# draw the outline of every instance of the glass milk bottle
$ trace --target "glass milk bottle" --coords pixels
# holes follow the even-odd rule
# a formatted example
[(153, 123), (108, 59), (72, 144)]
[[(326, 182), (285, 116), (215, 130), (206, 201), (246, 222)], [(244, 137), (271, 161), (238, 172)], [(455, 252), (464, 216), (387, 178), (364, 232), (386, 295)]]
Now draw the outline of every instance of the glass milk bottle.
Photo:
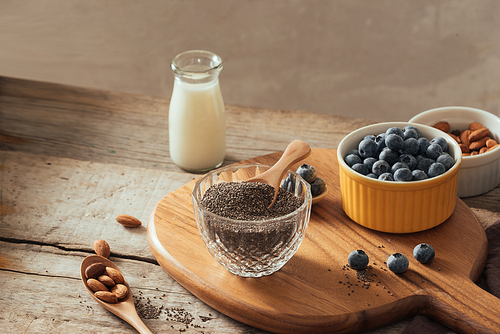
[(219, 85), (218, 76), (222, 68), (222, 62), (220, 57), (211, 52), (194, 50), (182, 53), (176, 56), (170, 64), (175, 76), (174, 86), (169, 109), (169, 143), (170, 155), (174, 163), (183, 169), (192, 172), (201, 173), (221, 166), (225, 157), (226, 141), (226, 131), (225, 108)]

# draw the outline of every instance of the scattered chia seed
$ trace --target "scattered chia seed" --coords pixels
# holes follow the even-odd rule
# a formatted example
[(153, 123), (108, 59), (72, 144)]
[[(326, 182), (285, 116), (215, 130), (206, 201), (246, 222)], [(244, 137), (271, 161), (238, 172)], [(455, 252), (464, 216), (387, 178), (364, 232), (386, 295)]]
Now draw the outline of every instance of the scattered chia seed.
[(280, 188), (277, 197), (275, 204), (269, 209), (274, 195), (274, 187), (265, 183), (255, 182), (221, 182), (213, 185), (206, 191), (201, 200), (201, 205), (211, 212), (226, 218), (238, 220), (248, 220), (252, 221), (283, 216), (296, 210), (302, 204), (302, 200), (296, 197), (291, 193)]

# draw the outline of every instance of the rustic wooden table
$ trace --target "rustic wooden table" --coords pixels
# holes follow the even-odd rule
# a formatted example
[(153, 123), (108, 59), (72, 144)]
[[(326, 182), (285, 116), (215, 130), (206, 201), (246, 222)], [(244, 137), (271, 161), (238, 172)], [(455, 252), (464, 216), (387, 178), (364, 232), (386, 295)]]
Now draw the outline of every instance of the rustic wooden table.
[[(0, 327), (4, 333), (81, 333), (134, 333), (134, 328), (101, 307), (88, 295), (81, 282), (79, 268), (83, 258), (93, 253), (93, 240), (104, 239), (110, 244), (112, 253), (110, 259), (122, 269), (130, 284), (141, 316), (154, 333), (264, 333), (259, 330), (233, 320), (206, 305), (177, 283), (158, 265), (149, 248), (146, 232), (146, 224), (153, 207), (163, 196), (199, 176), (185, 172), (172, 163), (168, 151), (168, 99), (0, 77)], [(273, 110), (227, 105), (227, 164), (282, 150), (294, 139), (302, 139), (315, 148), (335, 148), (346, 133), (374, 122), (367, 120), (301, 111)], [(486, 228), (500, 217), (500, 186), (488, 193), (477, 197), (463, 199)], [(140, 219), (144, 225), (137, 229), (126, 229), (113, 219), (119, 214), (129, 214)], [(401, 333), (410, 320), (406, 320), (377, 330), (371, 333)]]

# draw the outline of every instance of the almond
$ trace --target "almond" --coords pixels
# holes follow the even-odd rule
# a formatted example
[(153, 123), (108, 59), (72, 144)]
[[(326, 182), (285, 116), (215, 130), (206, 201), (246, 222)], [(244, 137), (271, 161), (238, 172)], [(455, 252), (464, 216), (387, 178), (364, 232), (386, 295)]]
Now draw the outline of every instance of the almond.
[(108, 303), (117, 303), (118, 301), (118, 300), (117, 296), (113, 293), (108, 291), (98, 291), (94, 293), (95, 296), (101, 300)]
[(450, 130), (450, 124), (448, 122), (442, 121), (437, 123), (433, 126), (433, 127), (445, 132), (449, 132)]
[(106, 274), (117, 284), (123, 284), (124, 282), (124, 277), (120, 271), (115, 269), (111, 267), (106, 267)]
[(461, 149), (462, 153), (469, 153), (470, 151), (469, 147), (463, 144), (459, 144), (459, 145)]
[(94, 250), (96, 254), (102, 257), (107, 258), (110, 256), (110, 247), (108, 243), (104, 240), (100, 239), (96, 239), (93, 244)]
[(483, 154), (483, 153), (487, 152), (488, 148), (485, 146), (481, 147), (481, 149), (479, 150), (479, 154)]
[(489, 129), (487, 128), (480, 128), (482, 129), (478, 129), (471, 132), (469, 136), (469, 140), (471, 143), (485, 137), (489, 135)]
[(478, 151), (471, 151), (470, 155), (471, 153), (471, 157), (472, 156), (478, 155), (479, 154)]
[(97, 279), (106, 286), (109, 287), (111, 287), (115, 285), (116, 284), (109, 276), (105, 275), (100, 275)]
[(462, 153), (462, 156), (471, 156), (471, 153)]
[(493, 150), (498, 148), (499, 146), (500, 148), (500, 144), (497, 144), (493, 146), (489, 148), (488, 148), (487, 152), (489, 152)]
[(448, 133), (448, 135), (450, 135), (456, 142), (460, 144), (460, 140), (459, 137), (458, 137), (455, 135), (451, 133)]
[(476, 141), (471, 142), (469, 146), (469, 149), (472, 150), (478, 150), (486, 145), (487, 140), (491, 138), (488, 137), (484, 137)]
[(473, 131), (483, 128), (485, 128), (485, 126), (477, 122), (471, 122), (469, 126), (469, 130)]
[(128, 287), (122, 284), (116, 284), (111, 290), (112, 293), (116, 295), (117, 299), (122, 300), (120, 299), (124, 299), (127, 296), (128, 292)]
[(93, 278), (87, 280), (87, 284), (90, 289), (94, 292), (101, 291), (109, 291), (107, 287), (104, 284), (97, 280)]
[(103, 263), (94, 263), (92, 264), (86, 268), (85, 272), (86, 278), (90, 279), (91, 278), (96, 278), (101, 275), (105, 271), (106, 267)]
[(486, 141), (486, 147), (489, 148), (490, 148), (498, 144), (495, 140), (490, 138), (490, 139)]
[(142, 223), (136, 218), (128, 215), (122, 214), (121, 214), (116, 217), (116, 221), (126, 227), (137, 227), (142, 225)]
[(469, 136), (471, 132), (470, 130), (465, 130), (461, 132), (459, 137), (460, 137), (461, 144), (462, 143), (468, 147), (470, 144)]

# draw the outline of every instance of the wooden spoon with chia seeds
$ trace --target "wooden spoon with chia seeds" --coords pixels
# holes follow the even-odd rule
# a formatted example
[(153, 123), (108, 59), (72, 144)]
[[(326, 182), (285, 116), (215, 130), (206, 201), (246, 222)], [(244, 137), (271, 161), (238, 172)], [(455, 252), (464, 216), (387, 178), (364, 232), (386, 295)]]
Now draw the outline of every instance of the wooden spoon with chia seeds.
[(284, 176), (290, 167), (292, 165), (308, 157), (311, 153), (311, 149), (308, 144), (300, 140), (293, 140), (287, 147), (280, 158), (270, 169), (263, 173), (246, 180), (246, 182), (259, 182), (266, 183), (273, 186), (275, 189), (273, 200), (269, 206), (272, 207), (275, 203), (281, 182)]

